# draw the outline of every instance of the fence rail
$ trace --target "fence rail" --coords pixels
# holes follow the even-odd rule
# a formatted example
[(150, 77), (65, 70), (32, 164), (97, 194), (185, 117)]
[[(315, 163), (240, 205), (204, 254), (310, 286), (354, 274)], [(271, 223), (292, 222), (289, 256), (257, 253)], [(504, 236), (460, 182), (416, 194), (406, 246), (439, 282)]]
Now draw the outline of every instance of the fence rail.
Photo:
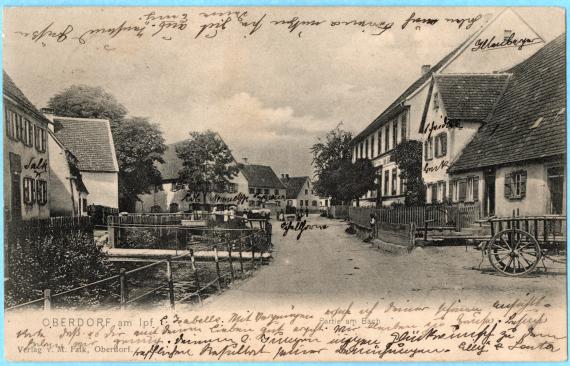
[[(175, 278), (172, 264), (174, 260), (188, 259), (190, 264), (196, 290), (179, 298), (178, 302), (188, 301), (195, 297), (201, 301), (205, 291), (216, 285), (216, 291), (221, 292), (224, 285), (224, 279), (235, 280), (238, 275), (241, 279), (247, 274), (245, 269), (247, 260), (243, 253), (251, 253), (250, 269), (254, 269), (260, 264), (264, 264), (264, 253), (271, 250), (271, 225), (264, 229), (244, 230), (242, 235), (234, 239), (230, 239), (209, 246), (203, 245), (188, 249), (186, 253), (160, 260), (128, 271), (122, 267), (118, 274), (67, 290), (53, 294), (50, 288), (43, 291), (43, 297), (7, 308), (5, 310), (13, 310), (41, 303), (44, 309), (48, 310), (53, 307), (57, 299), (89, 288), (93, 288), (108, 283), (119, 282), (119, 302), (118, 306), (122, 309), (163, 289), (168, 289), (168, 298), (170, 306), (174, 308), (176, 300), (175, 295)], [(134, 275), (143, 271), (158, 267), (166, 264), (166, 277), (163, 283), (131, 298), (129, 280)], [(196, 263), (195, 250), (212, 249), (214, 253), (215, 275), (213, 279), (204, 283)], [(223, 261), (229, 268), (229, 272), (223, 273), (220, 266)], [(224, 249), (228, 255), (220, 259), (218, 248)], [(180, 282), (188, 279), (181, 278), (180, 277)], [(217, 229), (218, 233), (224, 229)]]

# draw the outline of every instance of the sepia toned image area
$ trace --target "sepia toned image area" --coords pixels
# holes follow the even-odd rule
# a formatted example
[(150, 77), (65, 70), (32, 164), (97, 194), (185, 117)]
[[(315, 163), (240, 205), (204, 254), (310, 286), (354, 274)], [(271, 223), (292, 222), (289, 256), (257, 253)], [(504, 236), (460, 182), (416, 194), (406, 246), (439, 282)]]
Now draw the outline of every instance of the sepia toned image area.
[(567, 360), (566, 32), (564, 7), (241, 7), (223, 8), (191, 7), (8, 7), (3, 16), (4, 331), (6, 358), (18, 361), (556, 361)]

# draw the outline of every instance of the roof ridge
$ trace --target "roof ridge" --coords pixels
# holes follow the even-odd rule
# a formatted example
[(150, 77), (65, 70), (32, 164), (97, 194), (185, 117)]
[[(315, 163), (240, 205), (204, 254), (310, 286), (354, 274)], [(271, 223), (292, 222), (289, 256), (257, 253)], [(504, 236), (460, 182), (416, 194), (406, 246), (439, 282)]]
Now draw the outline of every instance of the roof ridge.
[(110, 119), (95, 118), (87, 117), (76, 117), (58, 116), (57, 115), (53, 117), (54, 119), (72, 121), (89, 121), (106, 122), (110, 122)]

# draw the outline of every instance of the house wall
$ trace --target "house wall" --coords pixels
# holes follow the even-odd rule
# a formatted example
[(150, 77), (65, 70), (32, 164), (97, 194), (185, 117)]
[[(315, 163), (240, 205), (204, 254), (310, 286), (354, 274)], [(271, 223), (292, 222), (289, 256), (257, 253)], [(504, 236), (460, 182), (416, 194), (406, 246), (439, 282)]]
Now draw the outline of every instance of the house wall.
[[(496, 205), (495, 212), (497, 216), (512, 216), (513, 210), (522, 216), (535, 215), (544, 215), (550, 213), (548, 207), (550, 196), (546, 178), (546, 165), (543, 163), (526, 164), (514, 165), (498, 168), (496, 172), (496, 179), (495, 183), (496, 195)], [(527, 172), (526, 189), (526, 194), (524, 198), (520, 199), (509, 199), (505, 197), (505, 178), (508, 174), (520, 170), (524, 170)]]
[(516, 39), (526, 38), (530, 39), (534, 39), (538, 37), (534, 31), (518, 17), (513, 9), (507, 9), (495, 19), (480, 35), (476, 37), (466, 49), (449, 64), (450, 65), (439, 72), (444, 73), (464, 73), (501, 71), (512, 67), (523, 61), (540, 49), (545, 43), (543, 42), (530, 45), (528, 44), (519, 49), (518, 47), (506, 47), (482, 50), (478, 48), (478, 44), (480, 44), (486, 40), (493, 40), (493, 42), (500, 42), (504, 40), (505, 30), (510, 30), (514, 32)]
[(312, 183), (307, 179), (304, 184), (299, 194), (296, 198), (291, 200), (294, 203), (293, 206), (304, 210), (306, 207), (307, 209), (306, 203), (308, 202), (309, 206), (308, 207), (310, 211), (315, 211), (319, 210), (319, 202), (320, 198), (314, 192)]
[[(23, 142), (10, 139), (7, 135), (7, 110), (11, 110), (31, 121), (33, 125), (37, 126), (45, 130), (47, 139), (47, 124), (40, 121), (38, 119), (21, 108), (13, 101), (5, 96), (3, 100), (4, 102), (4, 150), (3, 154), (4, 172), (4, 196), (5, 220), (10, 221), (17, 215), (12, 215), (12, 201), (14, 197), (14, 190), (19, 190), (20, 196), (21, 218), (25, 220), (39, 218), (48, 218), (50, 215), (49, 192), (49, 184), (48, 185), (48, 202), (41, 206), (37, 201), (31, 204), (25, 204), (24, 199), (23, 184), (24, 178), (29, 178), (49, 182), (50, 178), (49, 165), (49, 146), (46, 146), (46, 152), (39, 152), (35, 146), (26, 146)], [(10, 154), (14, 154), (14, 157), (18, 156), (20, 161), (20, 172), (13, 175), (10, 171), (19, 169), (11, 167)], [(17, 183), (13, 185), (12, 176), (16, 177)]]
[(50, 165), (49, 197), (51, 216), (73, 216), (77, 211), (79, 197), (76, 189), (70, 179), (70, 172), (65, 150), (56, 142), (50, 133), (48, 139), (50, 155)]
[(118, 208), (118, 173), (114, 172), (98, 172), (82, 171), (81, 174), (85, 185), (89, 191), (89, 198), (90, 204), (106, 206), (113, 208)]
[[(423, 143), (422, 164), (422, 177), (426, 185), (445, 182), (447, 195), (449, 192), (449, 181), (448, 168), (458, 158), (465, 147), (473, 138), (477, 132), (481, 124), (477, 122), (472, 122), (460, 121), (458, 127), (451, 127), (445, 124), (447, 114), (436, 83), (433, 88), (432, 96), (429, 102), (425, 128), (419, 139)], [(447, 152), (444, 156), (438, 157), (435, 156), (435, 138), (442, 133), (447, 133)], [(431, 135), (432, 142), (432, 159), (426, 160), (426, 144)], [(438, 101), (439, 108), (435, 109), (433, 104), (436, 97)], [(428, 187), (428, 202), (431, 202), (431, 194)]]

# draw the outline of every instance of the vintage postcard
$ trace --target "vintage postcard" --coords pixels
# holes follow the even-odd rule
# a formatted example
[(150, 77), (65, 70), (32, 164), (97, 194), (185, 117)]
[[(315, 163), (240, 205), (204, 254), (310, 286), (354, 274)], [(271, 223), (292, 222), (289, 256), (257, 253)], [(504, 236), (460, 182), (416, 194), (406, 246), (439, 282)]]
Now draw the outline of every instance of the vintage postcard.
[(4, 315), (5, 355), (11, 361), (557, 361), (567, 360), (566, 32), (565, 9), (552, 7), (218, 7), (8, 7), (3, 16)]

